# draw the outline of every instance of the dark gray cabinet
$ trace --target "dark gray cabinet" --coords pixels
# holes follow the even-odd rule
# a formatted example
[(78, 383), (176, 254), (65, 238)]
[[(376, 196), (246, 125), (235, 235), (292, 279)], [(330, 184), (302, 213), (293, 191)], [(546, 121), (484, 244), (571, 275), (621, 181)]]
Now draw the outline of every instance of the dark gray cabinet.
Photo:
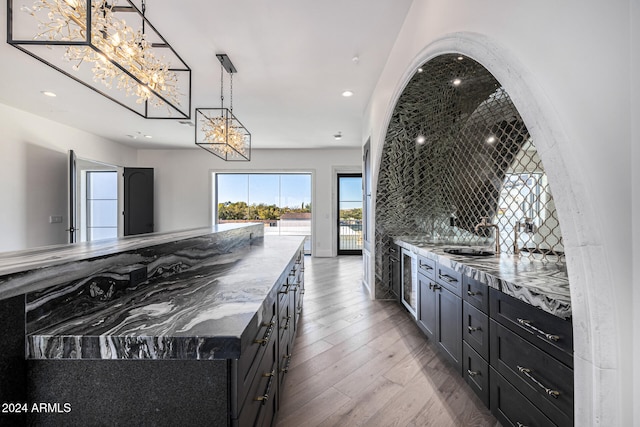
[(418, 326), (431, 339), (446, 358), (455, 366), (459, 372), (462, 368), (462, 339), (461, 334), (462, 302), (461, 297), (450, 290), (456, 288), (454, 284), (461, 279), (459, 274), (445, 267), (441, 267), (431, 260), (426, 259), (418, 256), (418, 272), (417, 276), (419, 295)]
[(489, 380), (489, 351), (490, 347), (489, 332), (489, 294), (487, 285), (465, 275), (463, 279), (463, 306), (462, 325), (463, 347), (463, 375), (467, 383), (483, 402), (488, 406), (490, 401)]
[(461, 327), (462, 303), (461, 298), (443, 287), (436, 290), (436, 295), (437, 299), (436, 308), (438, 322), (436, 338), (437, 346), (455, 367), (460, 373), (462, 368), (462, 344)]
[(514, 424), (528, 415), (514, 409), (504, 411), (500, 409), (499, 388), (512, 387), (520, 397), (539, 410), (550, 422), (546, 425), (573, 426), (573, 379), (572, 334), (571, 321), (557, 317), (495, 290), (490, 289), (491, 322), (490, 327), (490, 363), (493, 370), (491, 388), (491, 409), (498, 418), (503, 417)]
[(428, 338), (434, 342), (436, 341), (437, 315), (437, 310), (436, 306), (437, 302), (437, 296), (435, 288), (435, 281), (427, 277), (422, 274), (418, 274), (419, 290), (419, 298), (418, 325)]
[(418, 290), (417, 313), (417, 325), (462, 375), (469, 386), (504, 426), (573, 426), (573, 344), (571, 320), (560, 318), (488, 286), (476, 278), (461, 274), (460, 264), (446, 259), (437, 260), (418, 254), (416, 259), (408, 249), (403, 249), (407, 259), (404, 263), (405, 283), (415, 274), (414, 287)]

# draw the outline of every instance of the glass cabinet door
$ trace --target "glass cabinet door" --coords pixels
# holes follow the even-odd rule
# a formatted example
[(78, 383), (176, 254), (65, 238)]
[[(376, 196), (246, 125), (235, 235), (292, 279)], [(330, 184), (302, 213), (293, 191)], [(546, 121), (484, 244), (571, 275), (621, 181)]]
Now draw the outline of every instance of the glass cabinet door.
[(402, 281), (401, 286), (401, 300), (403, 304), (415, 318), (417, 314), (417, 258), (415, 254), (403, 248), (402, 250), (401, 267), (401, 277)]

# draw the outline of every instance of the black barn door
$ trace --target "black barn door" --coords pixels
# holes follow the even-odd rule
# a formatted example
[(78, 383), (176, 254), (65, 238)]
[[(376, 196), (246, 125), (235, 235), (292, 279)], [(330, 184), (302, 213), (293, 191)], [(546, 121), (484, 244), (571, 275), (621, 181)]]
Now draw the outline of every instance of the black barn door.
[(148, 233), (154, 232), (154, 172), (153, 168), (124, 168), (124, 236)]

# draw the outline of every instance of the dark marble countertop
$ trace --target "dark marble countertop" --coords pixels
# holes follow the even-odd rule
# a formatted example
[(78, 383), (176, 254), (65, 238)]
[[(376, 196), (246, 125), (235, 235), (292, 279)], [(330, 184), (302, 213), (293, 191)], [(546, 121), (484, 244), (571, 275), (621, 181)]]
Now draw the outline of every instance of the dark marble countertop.
[(34, 359), (224, 359), (240, 357), (240, 337), (254, 316), (258, 313), (269, 292), (287, 274), (286, 268), (302, 247), (304, 237), (275, 237), (267, 236), (248, 246), (238, 249), (231, 253), (216, 256), (188, 270), (147, 283), (101, 310), (92, 312), (79, 312), (75, 317), (33, 332), (27, 336), (27, 357)]
[[(0, 300), (33, 291), (78, 277), (90, 276), (113, 261), (116, 256), (151, 247), (185, 241), (196, 238), (208, 238), (212, 236), (239, 232), (243, 229), (256, 230), (256, 235), (261, 235), (262, 224), (226, 224), (169, 232), (155, 233), (71, 244), (54, 245), (18, 251), (0, 253)], [(127, 255), (127, 262), (132, 264), (136, 261)]]
[(571, 303), (569, 283), (566, 264), (550, 256), (545, 260), (539, 255), (519, 255), (504, 254), (489, 256), (475, 256), (455, 255), (444, 252), (444, 248), (457, 247), (464, 247), (457, 244), (434, 243), (410, 236), (400, 236), (393, 240), (398, 245), (423, 256), (433, 259), (470, 277), (477, 279), (491, 287), (559, 317), (564, 318), (571, 318)]
[(0, 252), (0, 277), (7, 275), (35, 269), (63, 264), (68, 262), (109, 255), (122, 252), (214, 233), (241, 228), (252, 224), (233, 224), (232, 223), (170, 232), (162, 232), (118, 238), (68, 244), (53, 245), (18, 251), (6, 252)]

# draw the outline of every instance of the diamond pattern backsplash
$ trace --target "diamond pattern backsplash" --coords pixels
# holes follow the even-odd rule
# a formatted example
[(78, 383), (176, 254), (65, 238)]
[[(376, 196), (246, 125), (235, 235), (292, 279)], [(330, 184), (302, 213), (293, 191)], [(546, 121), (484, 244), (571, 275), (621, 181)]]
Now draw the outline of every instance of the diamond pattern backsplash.
[(387, 258), (393, 237), (404, 235), (418, 236), (428, 242), (495, 247), (495, 228), (475, 227), (485, 218), (486, 223), (497, 224), (501, 252), (536, 257), (549, 261), (563, 261), (562, 235), (552, 195), (543, 166), (527, 128), (505, 89), (483, 66), (471, 59), (458, 54), (446, 54), (433, 59), (422, 66), (410, 81), (398, 101), (386, 133), (377, 185), (375, 221), (376, 257), (376, 296), (383, 298), (391, 297)]

